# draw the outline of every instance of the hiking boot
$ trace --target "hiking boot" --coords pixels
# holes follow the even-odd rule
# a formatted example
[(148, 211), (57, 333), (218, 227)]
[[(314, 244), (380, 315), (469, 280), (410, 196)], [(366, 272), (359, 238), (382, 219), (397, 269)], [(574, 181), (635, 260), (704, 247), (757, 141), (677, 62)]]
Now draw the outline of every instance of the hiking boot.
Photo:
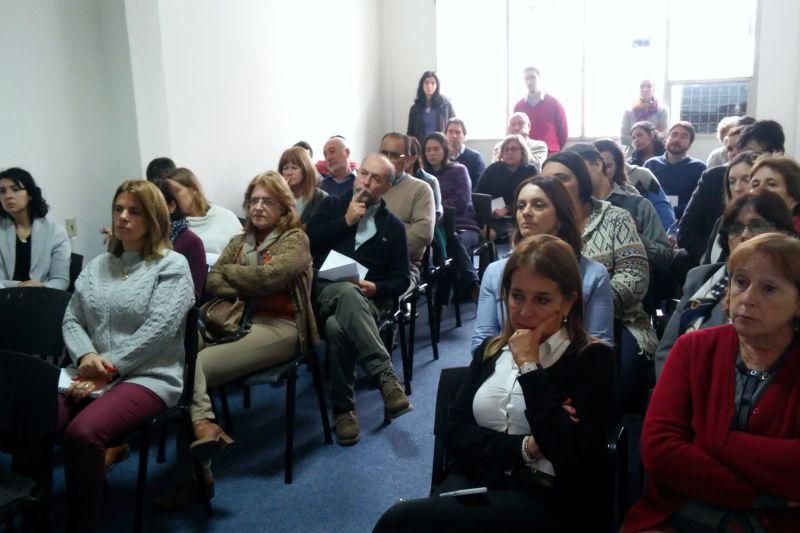
[(349, 411), (335, 417), (334, 421), (337, 444), (344, 446), (355, 445), (360, 439), (360, 428), (358, 420), (354, 411)]
[(395, 375), (394, 370), (390, 367), (379, 374), (379, 386), (385, 405), (386, 415), (390, 418), (396, 418), (404, 414), (413, 409), (413, 405), (411, 404), (402, 387), (399, 383)]

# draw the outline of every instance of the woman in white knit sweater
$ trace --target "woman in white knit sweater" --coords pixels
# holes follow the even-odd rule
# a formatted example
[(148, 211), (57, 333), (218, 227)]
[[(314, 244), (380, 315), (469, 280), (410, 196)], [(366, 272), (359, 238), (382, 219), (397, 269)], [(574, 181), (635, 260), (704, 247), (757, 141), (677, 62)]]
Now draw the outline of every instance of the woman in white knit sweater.
[[(183, 385), (183, 336), (186, 314), (194, 302), (193, 283), (185, 257), (169, 249), (170, 218), (164, 198), (155, 185), (143, 180), (128, 180), (117, 189), (112, 205), (113, 219), (110, 252), (95, 258), (83, 270), (76, 283), (75, 291), (64, 318), (63, 331), (66, 349), (80, 373), (72, 385), (59, 399), (59, 426), (64, 427), (63, 456), (67, 489), (67, 530), (97, 530), (102, 522), (101, 505), (107, 444), (134, 429), (178, 401)], [(90, 399), (91, 392), (110, 384), (110, 388), (97, 399)]]
[(220, 254), (232, 237), (242, 233), (242, 225), (237, 216), (231, 211), (221, 206), (209, 203), (204, 194), (199, 181), (192, 171), (186, 168), (179, 168), (167, 175), (168, 183), (179, 206), (185, 215), (190, 229), (202, 239), (206, 254)]

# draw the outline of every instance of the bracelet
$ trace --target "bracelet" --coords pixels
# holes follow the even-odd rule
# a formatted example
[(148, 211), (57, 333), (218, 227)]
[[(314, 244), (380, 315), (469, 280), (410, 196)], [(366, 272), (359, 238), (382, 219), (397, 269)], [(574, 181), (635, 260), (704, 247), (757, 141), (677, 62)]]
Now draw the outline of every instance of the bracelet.
[(522, 445), (521, 452), (524, 463), (527, 465), (533, 462), (533, 459), (529, 453), (527, 447), (528, 442), (531, 436), (525, 436), (522, 441)]

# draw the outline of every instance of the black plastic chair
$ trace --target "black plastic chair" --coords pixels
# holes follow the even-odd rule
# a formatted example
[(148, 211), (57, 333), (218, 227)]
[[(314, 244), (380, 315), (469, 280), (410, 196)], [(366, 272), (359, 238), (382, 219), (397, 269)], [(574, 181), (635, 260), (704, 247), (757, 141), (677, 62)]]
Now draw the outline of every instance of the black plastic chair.
[(0, 290), (0, 322), (4, 331), (0, 336), (0, 350), (8, 350), (31, 354), (58, 364), (64, 350), (62, 331), (62, 324), (65, 311), (71, 297), (69, 292), (43, 287), (16, 287)]
[(471, 250), (472, 256), (477, 256), (479, 260), (478, 277), (482, 280), (484, 271), (490, 263), (497, 259), (497, 254), (496, 247), (492, 239), (491, 234), (492, 209), (491, 207), (492, 199), (491, 195), (479, 193), (472, 193), (472, 201), (476, 214), (477, 221), (482, 233), (481, 238), (477, 246)]
[[(194, 306), (187, 314), (184, 336), (185, 360), (183, 390), (177, 405), (169, 408), (139, 428), (128, 434), (109, 446), (117, 446), (127, 443), (138, 442), (139, 452), (139, 458), (133, 531), (137, 532), (142, 531), (143, 519), (144, 496), (146, 485), (150, 442), (153, 435), (160, 435), (168, 425), (177, 422), (182, 424), (181, 430), (186, 432), (187, 442), (191, 442), (194, 437), (189, 407), (191, 403), (194, 389), (194, 380), (197, 355), (198, 337), (197, 327), (199, 310)], [(198, 493), (207, 516), (213, 516), (213, 511), (211, 507), (201, 463), (193, 459), (193, 464), (198, 487)]]
[(82, 270), (83, 263), (84, 259), (83, 255), (72, 253), (70, 258), (69, 277), (69, 285), (67, 291), (71, 293), (74, 292), (75, 281), (76, 281)]
[[(319, 361), (314, 347), (301, 352), (298, 340), (297, 354), (293, 359), (283, 364), (248, 375), (227, 384), (222, 385), (217, 388), (223, 413), (224, 424), (226, 431), (233, 432), (233, 424), (227, 397), (227, 386), (241, 385), (249, 395), (249, 387), (264, 384), (274, 385), (286, 381), (286, 433), (284, 479), (286, 484), (291, 484), (293, 477), (293, 456), (297, 369), (302, 364), (307, 365), (311, 371), (313, 384), (317, 394), (322, 421), (325, 444), (333, 444), (331, 429), (327, 413), (324, 380)], [(245, 406), (249, 408), (249, 398), (245, 401)]]
[[(608, 490), (597, 496), (606, 499), (606, 504), (602, 507), (608, 512), (599, 521), (605, 526), (599, 529), (615, 532), (619, 529), (627, 509), (628, 486), (627, 453), (627, 435), (623, 425), (619, 424), (610, 431), (605, 444), (605, 460), (603, 467), (608, 484)], [(444, 368), (441, 372), (437, 392), (434, 425), (434, 447), (430, 494), (443, 482), (453, 463), (453, 459), (447, 455), (443, 439), (448, 413), (458, 391), (461, 385), (469, 374), (469, 367)]]
[(24, 530), (47, 530), (49, 520), (49, 501), (52, 478), (53, 454), (57, 420), (57, 392), (60, 370), (48, 362), (27, 354), (9, 351), (0, 351), (0, 420), (0, 450), (10, 453), (12, 457), (12, 472), (0, 472), (0, 523), (5, 522), (7, 531), (12, 531), (15, 518), (22, 516)]
[[(434, 262), (440, 267), (439, 283), (436, 291), (435, 302), (436, 340), (439, 341), (440, 327), (444, 304), (449, 298), (453, 303), (456, 321), (456, 327), (462, 327), (460, 307), (456, 291), (457, 281), (457, 273), (451, 258), (446, 261), (436, 257), (434, 252)], [(453, 258), (455, 246), (461, 246), (456, 235), (454, 218), (455, 214), (455, 209), (451, 207), (444, 207), (444, 211), (440, 221), (444, 229), (448, 254)]]

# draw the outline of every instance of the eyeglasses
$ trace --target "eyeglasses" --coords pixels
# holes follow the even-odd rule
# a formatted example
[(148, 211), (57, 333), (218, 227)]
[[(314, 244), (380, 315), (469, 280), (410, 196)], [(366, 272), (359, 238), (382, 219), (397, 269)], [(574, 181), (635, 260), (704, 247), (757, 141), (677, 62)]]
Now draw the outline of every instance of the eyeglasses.
[(401, 160), (405, 158), (407, 154), (403, 154), (396, 152), (392, 152), (384, 150), (381, 150), (379, 153), (393, 161)]
[(504, 153), (513, 152), (517, 152), (521, 150), (519, 146), (517, 145), (509, 145), (505, 147), (503, 147), (501, 151)]
[(0, 195), (5, 195), (9, 191), (12, 195), (17, 196), (20, 192), (26, 190), (24, 189), (26, 188), (15, 185), (10, 186), (12, 187), (6, 188), (4, 187), (0, 187)]
[(274, 199), (267, 197), (250, 197), (247, 201), (248, 207), (255, 207), (261, 205), (267, 208), (271, 209), (275, 208), (278, 204)]
[(757, 235), (770, 232), (776, 229), (774, 225), (764, 220), (754, 220), (747, 224), (741, 224), (735, 223), (730, 226), (728, 231), (728, 235), (734, 237), (740, 237), (747, 228), (752, 235)]

